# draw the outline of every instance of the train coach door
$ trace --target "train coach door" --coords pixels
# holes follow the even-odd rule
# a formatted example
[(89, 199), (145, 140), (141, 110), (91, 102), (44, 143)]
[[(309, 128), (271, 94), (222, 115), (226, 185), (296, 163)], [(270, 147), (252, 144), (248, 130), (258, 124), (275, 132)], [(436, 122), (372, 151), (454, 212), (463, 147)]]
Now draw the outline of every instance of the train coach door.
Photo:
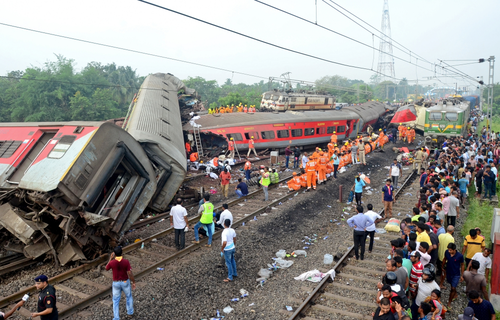
[(19, 165), (9, 179), (9, 181), (14, 182), (16, 185), (20, 182), (25, 173), (31, 166), (38, 156), (47, 146), (50, 142), (53, 137), (55, 136), (56, 132), (44, 132), (35, 144), (34, 146)]
[(350, 137), (351, 132), (353, 132), (354, 120), (347, 120), (347, 123), (345, 136), (346, 138)]

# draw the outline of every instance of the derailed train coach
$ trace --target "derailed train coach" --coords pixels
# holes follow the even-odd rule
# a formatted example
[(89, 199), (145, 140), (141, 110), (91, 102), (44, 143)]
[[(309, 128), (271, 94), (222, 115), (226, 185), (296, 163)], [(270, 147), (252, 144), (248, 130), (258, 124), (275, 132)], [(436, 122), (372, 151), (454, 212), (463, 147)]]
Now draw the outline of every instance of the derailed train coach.
[(57, 263), (64, 265), (71, 261), (93, 259), (119, 240), (145, 210), (161, 212), (165, 210), (184, 178), (186, 160), (183, 143), (180, 113), (177, 97), (178, 90), (189, 91), (180, 80), (169, 74), (155, 74), (147, 77), (131, 106), (122, 128), (108, 122), (22, 123), (0, 123), (0, 243), (3, 250), (23, 253), (27, 257), (34, 259), (48, 254), (54, 256)]

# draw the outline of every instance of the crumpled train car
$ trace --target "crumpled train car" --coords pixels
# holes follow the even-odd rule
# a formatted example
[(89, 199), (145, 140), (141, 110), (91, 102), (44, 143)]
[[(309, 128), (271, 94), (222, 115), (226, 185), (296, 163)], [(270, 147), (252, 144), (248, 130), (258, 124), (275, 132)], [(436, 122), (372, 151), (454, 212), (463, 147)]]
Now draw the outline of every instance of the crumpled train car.
[[(124, 122), (129, 132), (109, 122), (23, 123), (0, 123), (0, 243), (6, 250), (20, 252), (33, 259), (50, 253), (63, 265), (71, 261), (93, 259), (109, 246), (111, 241), (119, 241), (122, 236), (147, 208), (163, 212), (185, 177), (185, 168), (181, 165), (186, 163), (176, 89), (182, 82), (170, 75), (166, 77), (152, 75), (147, 77)], [(170, 108), (167, 115), (160, 113), (166, 107)], [(160, 121), (169, 125), (157, 125)]]

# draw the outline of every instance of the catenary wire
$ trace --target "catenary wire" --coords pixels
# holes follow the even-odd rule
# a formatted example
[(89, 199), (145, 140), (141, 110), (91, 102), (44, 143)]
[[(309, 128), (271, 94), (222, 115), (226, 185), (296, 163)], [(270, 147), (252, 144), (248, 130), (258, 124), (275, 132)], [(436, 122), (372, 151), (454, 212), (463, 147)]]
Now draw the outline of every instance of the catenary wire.
[(348, 64), (320, 57), (285, 47), (251, 36), (204, 20), (166, 7), (143, 0), (138, 0), (138, 1), (163, 10), (171, 12), (202, 23), (206, 24), (225, 31), (247, 38), (273, 47), (297, 54), (318, 60), (341, 66), (348, 67), (361, 70), (371, 71), (396, 80), (402, 80), (388, 75), (382, 74), (369, 68), (365, 67)]

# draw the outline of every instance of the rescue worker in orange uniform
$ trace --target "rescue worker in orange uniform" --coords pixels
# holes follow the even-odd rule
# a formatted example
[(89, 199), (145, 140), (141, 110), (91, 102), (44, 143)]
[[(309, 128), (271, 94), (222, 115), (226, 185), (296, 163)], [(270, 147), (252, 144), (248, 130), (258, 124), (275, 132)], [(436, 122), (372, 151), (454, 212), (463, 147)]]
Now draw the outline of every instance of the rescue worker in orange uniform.
[(233, 158), (234, 159), (235, 152), (235, 148), (233, 139), (232, 136), (228, 142), (228, 148), (229, 154), (229, 158)]
[(191, 144), (188, 142), (185, 143), (186, 155), (188, 156), (191, 152)]
[(328, 159), (330, 159), (334, 152), (335, 146), (336, 145), (332, 142), (328, 143)]
[(244, 169), (246, 179), (247, 183), (251, 178), (252, 163), (248, 160), (245, 162)]
[(316, 178), (317, 180), (316, 172), (318, 169), (318, 163), (316, 159), (311, 159), (311, 157), (308, 159), (310, 159), (306, 164), (306, 168), (305, 168), (307, 175), (307, 190), (305, 191), (310, 191), (312, 185), (314, 190), (316, 190)]
[(243, 112), (246, 113), (248, 112), (247, 105), (245, 105), (243, 109)]
[(341, 147), (340, 152), (343, 153), (347, 151), (348, 149), (348, 142), (345, 142), (343, 146)]
[(415, 130), (412, 128), (408, 127), (407, 134), (407, 140), (409, 144), (413, 143), (413, 142), (415, 139)]
[(404, 139), (403, 135), (404, 129), (404, 125), (403, 127), (401, 122), (400, 125), (398, 127), (399, 136), (399, 140), (403, 140)]
[(237, 112), (242, 112), (243, 108), (240, 104), (237, 108)]
[(336, 134), (336, 131), (334, 131), (331, 137), (331, 141), (333, 144), (337, 144), (338, 138)]
[(321, 182), (326, 182), (326, 178), (327, 164), (329, 159), (322, 150), (319, 154), (318, 164), (319, 164), (318, 168), (319, 178), (319, 184), (323, 183)]
[(296, 191), (300, 190), (301, 186), (301, 180), (300, 176), (298, 176), (296, 172), (293, 172), (293, 178), (287, 182), (287, 184), (290, 192), (291, 191)]
[(300, 175), (301, 182), (301, 186), (302, 188), (306, 188), (307, 186), (307, 175), (304, 168), (302, 168), (301, 171), (301, 177)]
[(316, 147), (315, 152), (308, 158), (311, 159), (317, 160), (319, 157), (319, 152), (322, 150), (318, 147)]
[(383, 147), (386, 142), (385, 141), (385, 135), (382, 129), (379, 129), (379, 135), (376, 141), (383, 151)]
[(252, 135), (251, 138), (249, 141), (249, 149), (247, 154), (247, 158), (248, 158), (252, 150), (254, 152), (255, 156), (255, 157), (259, 157), (258, 156), (255, 149), (254, 144), (254, 139), (253, 141), (254, 137)]
[[(327, 179), (332, 175), (334, 169), (333, 166), (333, 161), (329, 161), (328, 163), (327, 161), (327, 167), (326, 165), (327, 171), (327, 175), (326, 173)], [(330, 156), (329, 159), (331, 158)]]
[(198, 153), (199, 152), (192, 152), (189, 157), (190, 161), (190, 162), (195, 163), (197, 161), (198, 161), (199, 156)]
[(221, 107), (219, 111), (219, 113), (224, 114), (222, 113), (226, 113), (225, 109), (226, 110), (224, 107)]

